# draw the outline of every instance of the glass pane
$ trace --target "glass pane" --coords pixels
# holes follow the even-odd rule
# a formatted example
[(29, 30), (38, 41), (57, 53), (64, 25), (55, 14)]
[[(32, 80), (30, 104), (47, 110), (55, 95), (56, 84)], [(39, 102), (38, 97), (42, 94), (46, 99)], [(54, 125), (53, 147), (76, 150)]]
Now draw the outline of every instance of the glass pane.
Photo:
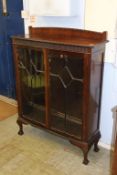
[(21, 48), (23, 49), (20, 49), (19, 66), (20, 77), (22, 93), (22, 100), (23, 116), (29, 120), (41, 123), (45, 123), (45, 86), (44, 67), (43, 54), (41, 51), (37, 51), (32, 49)]
[(75, 80), (67, 87), (66, 92), (66, 111), (67, 115), (66, 116), (66, 132), (70, 133), (72, 136), (72, 134), (77, 136), (81, 133), (82, 119), (82, 91), (83, 87), (82, 83), (77, 81), (78, 80)]
[(61, 82), (59, 78), (51, 76), (51, 111), (52, 123), (51, 125), (55, 128), (62, 130), (66, 129), (65, 128), (65, 121), (64, 123), (65, 119), (65, 101), (64, 101), (65, 99), (63, 98), (65, 93), (65, 90), (62, 83)]
[(61, 54), (59, 51), (51, 51), (49, 55), (50, 67), (50, 80), (51, 100), (51, 112), (52, 120), (51, 127), (55, 129), (66, 133), (70, 135), (72, 135), (76, 137), (80, 137), (81, 136), (82, 126), (82, 108), (83, 88), (83, 60), (81, 56), (82, 55), (71, 53), (65, 52)]

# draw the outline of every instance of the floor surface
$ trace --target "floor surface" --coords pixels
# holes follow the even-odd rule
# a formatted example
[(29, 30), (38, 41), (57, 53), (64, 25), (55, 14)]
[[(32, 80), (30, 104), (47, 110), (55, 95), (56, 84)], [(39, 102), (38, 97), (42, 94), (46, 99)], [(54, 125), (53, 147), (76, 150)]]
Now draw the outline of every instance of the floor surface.
[(100, 147), (100, 152), (96, 153), (91, 149), (89, 153), (89, 158), (90, 162), (87, 166), (82, 163), (83, 157), (81, 149), (74, 146), (67, 141), (59, 137), (28, 125), (24, 125), (24, 135), (22, 136), (17, 135), (18, 129), (19, 129), (16, 123), (17, 115), (8, 118), (0, 122), (0, 175), (110, 175), (111, 155), (109, 151), (105, 149)]

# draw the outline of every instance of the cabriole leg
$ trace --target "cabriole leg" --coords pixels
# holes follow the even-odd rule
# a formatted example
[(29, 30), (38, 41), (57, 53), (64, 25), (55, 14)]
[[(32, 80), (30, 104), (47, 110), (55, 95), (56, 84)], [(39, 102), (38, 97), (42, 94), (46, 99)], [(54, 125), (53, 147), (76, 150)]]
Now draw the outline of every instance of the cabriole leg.
[(86, 151), (87, 150), (83, 150), (84, 157), (83, 164), (87, 165), (89, 163), (88, 156), (88, 150)]
[(22, 121), (18, 119), (17, 122), (18, 126), (19, 124), (19, 129), (18, 133), (19, 135), (23, 135), (24, 134), (23, 129), (23, 125)]
[(99, 139), (94, 143), (94, 151), (97, 152), (99, 151), (99, 149), (98, 145)]

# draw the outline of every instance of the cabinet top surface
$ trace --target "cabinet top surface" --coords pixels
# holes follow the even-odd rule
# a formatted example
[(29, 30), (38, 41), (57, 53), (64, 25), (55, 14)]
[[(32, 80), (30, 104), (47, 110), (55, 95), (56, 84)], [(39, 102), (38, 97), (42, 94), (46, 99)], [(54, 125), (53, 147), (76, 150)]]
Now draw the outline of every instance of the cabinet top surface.
[(14, 39), (23, 40), (39, 42), (50, 43), (66, 45), (70, 45), (86, 47), (93, 47), (100, 44), (107, 42), (106, 37), (107, 37), (107, 33), (105, 32), (97, 32), (85, 30), (74, 29), (66, 28), (55, 28), (43, 27), (45, 28), (39, 27), (29, 27), (29, 36), (13, 36), (12, 38)]

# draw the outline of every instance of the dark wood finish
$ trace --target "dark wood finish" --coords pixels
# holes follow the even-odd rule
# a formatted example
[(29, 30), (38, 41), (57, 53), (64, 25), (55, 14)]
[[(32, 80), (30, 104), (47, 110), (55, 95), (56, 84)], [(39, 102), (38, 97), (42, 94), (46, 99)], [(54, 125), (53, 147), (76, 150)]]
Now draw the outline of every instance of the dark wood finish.
[[(116, 175), (117, 173), (117, 127), (115, 133), (116, 131), (116, 135), (114, 147), (113, 157), (112, 164), (112, 175)], [(116, 112), (116, 118), (117, 116), (117, 110)]]
[(17, 122), (19, 126), (19, 134), (23, 135), (23, 124), (30, 124), (37, 127), (42, 128), (65, 137), (73, 144), (81, 148), (84, 155), (83, 163), (88, 165), (88, 153), (92, 145), (94, 145), (94, 151), (98, 152), (98, 142), (101, 136), (99, 129), (100, 117), (101, 92), (103, 69), (103, 62), (106, 39), (106, 32), (101, 33), (83, 30), (63, 28), (37, 28), (29, 27), (29, 37), (25, 37), (15, 36), (12, 38), (13, 44), (15, 68), (16, 68), (16, 85), (18, 105), (18, 110), (19, 116)]
[(61, 41), (66, 42), (71, 44), (72, 43), (78, 43), (80, 45), (89, 44), (90, 47), (92, 43), (93, 44), (99, 42), (99, 43), (101, 42), (105, 42), (107, 33), (105, 32), (101, 33), (101, 34), (98, 32), (96, 32), (85, 30), (85, 33), (84, 30), (73, 29), (69, 29), (69, 30), (66, 28), (55, 28), (45, 27), (47, 28), (43, 27), (40, 28), (36, 27), (38, 28), (29, 27), (29, 31), (30, 37), (36, 38), (36, 39), (38, 38), (44, 40), (50, 40), (54, 41), (58, 42), (56, 41)]
[(115, 148), (113, 156), (113, 160), (112, 169), (112, 175), (116, 175), (117, 173), (117, 135), (116, 137)]

